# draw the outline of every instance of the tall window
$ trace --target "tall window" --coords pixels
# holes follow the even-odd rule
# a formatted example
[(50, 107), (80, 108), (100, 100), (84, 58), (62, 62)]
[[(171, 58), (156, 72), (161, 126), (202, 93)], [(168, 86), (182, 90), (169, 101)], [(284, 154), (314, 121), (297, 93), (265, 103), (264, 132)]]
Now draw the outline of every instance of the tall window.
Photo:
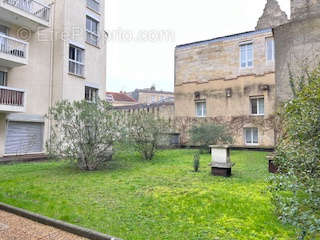
[(69, 72), (76, 75), (83, 76), (84, 76), (84, 50), (80, 48), (70, 45), (69, 48)]
[(254, 115), (264, 115), (264, 98), (262, 97), (252, 97), (251, 99), (250, 97), (251, 109), (251, 114)]
[(240, 45), (240, 59), (241, 63), (240, 64), (241, 68), (249, 68), (253, 67), (253, 44), (251, 43), (247, 44)]
[(206, 111), (206, 102), (197, 102), (195, 103), (196, 107), (196, 116), (199, 117), (206, 117), (207, 112)]
[(151, 98), (151, 102), (154, 103), (155, 101), (155, 96), (152, 96)]
[(7, 86), (7, 73), (2, 71), (0, 71), (0, 86)]
[(259, 143), (258, 128), (246, 128), (244, 129), (245, 135), (245, 144), (250, 145), (258, 145)]
[(96, 102), (96, 100), (98, 96), (98, 89), (86, 86), (85, 89), (85, 100), (89, 101), (90, 102)]
[(273, 61), (274, 61), (274, 39), (272, 38), (267, 38), (266, 41), (266, 58), (268, 62)]
[(101, 11), (100, 10), (100, 0), (87, 0), (87, 7), (97, 12)]
[(98, 26), (99, 22), (92, 18), (88, 16), (86, 18), (86, 26), (87, 38), (87, 42), (96, 46), (98, 46)]

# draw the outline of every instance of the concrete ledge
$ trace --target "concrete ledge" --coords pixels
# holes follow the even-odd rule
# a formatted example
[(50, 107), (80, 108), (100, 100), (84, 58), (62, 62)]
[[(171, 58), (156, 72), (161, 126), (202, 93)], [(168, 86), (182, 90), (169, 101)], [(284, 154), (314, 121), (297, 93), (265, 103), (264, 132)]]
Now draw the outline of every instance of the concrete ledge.
[(62, 221), (56, 220), (37, 214), (18, 208), (5, 204), (0, 202), (0, 210), (1, 210), (20, 216), (31, 220), (45, 225), (51, 226), (64, 231), (67, 232), (83, 237), (93, 240), (121, 240), (121, 239), (106, 235), (89, 229), (84, 228), (71, 224)]
[(48, 160), (48, 156), (45, 154), (27, 154), (23, 155), (17, 155), (7, 156), (0, 158), (0, 165), (3, 164), (9, 164), (22, 163), (31, 162), (42, 161), (46, 161)]

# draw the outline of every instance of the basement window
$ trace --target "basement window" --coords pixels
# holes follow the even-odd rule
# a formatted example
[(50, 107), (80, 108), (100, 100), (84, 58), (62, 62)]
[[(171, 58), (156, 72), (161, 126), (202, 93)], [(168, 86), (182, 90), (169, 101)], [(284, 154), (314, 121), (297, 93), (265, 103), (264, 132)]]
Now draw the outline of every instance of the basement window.
[(244, 129), (245, 137), (245, 144), (248, 145), (258, 145), (259, 143), (258, 138), (259, 140), (258, 132), (258, 128), (246, 128)]
[(199, 102), (201, 101), (195, 103), (196, 111), (196, 116), (199, 117), (206, 117), (207, 112), (206, 109), (206, 102), (204, 101)]

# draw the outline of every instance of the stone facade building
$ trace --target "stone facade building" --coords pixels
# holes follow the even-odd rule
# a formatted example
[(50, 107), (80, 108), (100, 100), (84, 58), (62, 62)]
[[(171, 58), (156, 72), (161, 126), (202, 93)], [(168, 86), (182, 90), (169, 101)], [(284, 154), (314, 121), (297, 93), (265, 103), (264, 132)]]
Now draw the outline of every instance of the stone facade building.
[(174, 97), (174, 93), (172, 92), (157, 90), (156, 89), (153, 85), (151, 88), (141, 89), (137, 89), (129, 94), (131, 97), (135, 99), (138, 103), (143, 104), (150, 104), (155, 103), (161, 101), (165, 99)]
[(320, 60), (320, 0), (291, 0), (291, 18), (288, 23), (274, 28), (275, 43), (276, 49), (276, 92), (278, 105), (292, 97), (292, 92), (289, 81), (289, 76), (291, 73), (294, 78), (305, 75), (306, 71), (311, 71), (319, 66)]
[(235, 145), (243, 146), (272, 147), (275, 143), (275, 136), (274, 119), (276, 99), (275, 80), (275, 61), (273, 28), (288, 21), (286, 14), (280, 8), (276, 0), (268, 0), (262, 16), (259, 20), (255, 31), (251, 31), (204, 41), (196, 42), (177, 46), (175, 50), (175, 120), (177, 131), (181, 133), (181, 144), (190, 144), (188, 138), (188, 131), (191, 126), (203, 122), (213, 122), (225, 124), (232, 133), (235, 139)]
[(44, 146), (52, 124), (43, 117), (48, 112), (48, 108), (60, 100), (80, 100), (85, 99), (92, 102), (98, 94), (101, 98), (105, 98), (106, 81), (106, 64), (104, 12), (106, 2), (102, 0), (60, 0), (56, 1), (46, 0), (6, 0), (0, 2), (0, 157), (7, 155), (15, 155), (41, 153), (45, 151)]

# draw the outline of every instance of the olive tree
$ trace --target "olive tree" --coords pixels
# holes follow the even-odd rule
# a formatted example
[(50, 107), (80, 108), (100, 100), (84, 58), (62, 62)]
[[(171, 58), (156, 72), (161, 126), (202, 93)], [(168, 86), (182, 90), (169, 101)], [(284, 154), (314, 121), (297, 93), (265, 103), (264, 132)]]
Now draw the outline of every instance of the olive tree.
[(91, 171), (91, 170), (95, 170), (103, 163), (109, 160), (112, 156), (112, 144), (119, 138), (118, 115), (107, 102), (97, 99), (96, 102), (80, 101), (71, 102), (67, 101), (60, 101), (53, 107), (49, 109), (48, 118), (52, 123), (50, 138), (47, 144), (47, 149), (50, 154), (58, 158), (68, 159), (76, 162), (80, 169)]
[(140, 111), (129, 114), (126, 118), (126, 123), (125, 142), (130, 145), (133, 149), (141, 154), (145, 160), (152, 160), (156, 152), (159, 148), (161, 144), (166, 142), (167, 136), (168, 131), (169, 133), (169, 125), (166, 120), (155, 117), (154, 114), (150, 113), (146, 111)]
[(280, 218), (283, 222), (295, 225), (300, 231), (300, 239), (318, 239), (320, 231), (320, 72), (320, 68), (311, 73), (306, 73), (306, 75), (295, 81), (291, 76), (291, 82), (294, 97), (284, 104), (280, 114), (281, 124), (281, 133), (275, 153), (275, 162), (279, 169), (279, 174), (272, 178), (272, 186), (273, 200)]
[(233, 140), (232, 136), (224, 125), (213, 123), (201, 123), (203, 124), (191, 126), (192, 127), (189, 132), (191, 139), (192, 144), (200, 145), (201, 149), (205, 151), (209, 151), (209, 145), (224, 144), (232, 143), (234, 141)]

